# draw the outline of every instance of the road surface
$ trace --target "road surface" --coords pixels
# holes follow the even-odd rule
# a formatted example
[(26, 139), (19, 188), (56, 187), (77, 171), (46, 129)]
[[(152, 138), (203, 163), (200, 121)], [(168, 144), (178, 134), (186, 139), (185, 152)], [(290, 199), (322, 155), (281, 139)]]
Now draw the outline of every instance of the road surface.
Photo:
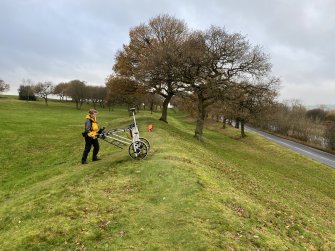
[(335, 155), (324, 152), (311, 147), (306, 146), (292, 141), (281, 138), (253, 128), (246, 126), (245, 125), (245, 130), (251, 131), (256, 133), (264, 137), (281, 145), (294, 151), (304, 155), (320, 162), (329, 166), (333, 168), (335, 168)]

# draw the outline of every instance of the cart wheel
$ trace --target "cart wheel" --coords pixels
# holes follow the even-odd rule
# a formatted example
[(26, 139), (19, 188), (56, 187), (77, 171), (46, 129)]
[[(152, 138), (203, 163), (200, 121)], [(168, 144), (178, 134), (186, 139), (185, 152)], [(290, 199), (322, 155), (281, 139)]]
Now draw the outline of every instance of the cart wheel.
[(147, 139), (140, 137), (139, 140), (144, 143), (146, 144), (147, 148), (148, 152), (149, 151), (151, 146), (150, 145), (149, 141)]
[(137, 142), (131, 143), (128, 150), (129, 156), (133, 159), (142, 159), (146, 157), (148, 152), (147, 145), (144, 143), (140, 141), (135, 141)]

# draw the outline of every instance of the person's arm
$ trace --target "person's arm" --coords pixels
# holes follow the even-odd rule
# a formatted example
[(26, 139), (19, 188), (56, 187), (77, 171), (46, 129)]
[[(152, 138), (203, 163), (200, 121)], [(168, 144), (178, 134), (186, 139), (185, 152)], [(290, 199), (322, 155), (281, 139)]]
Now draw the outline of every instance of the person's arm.
[(85, 132), (88, 133), (91, 131), (92, 124), (91, 120), (87, 119), (85, 122)]

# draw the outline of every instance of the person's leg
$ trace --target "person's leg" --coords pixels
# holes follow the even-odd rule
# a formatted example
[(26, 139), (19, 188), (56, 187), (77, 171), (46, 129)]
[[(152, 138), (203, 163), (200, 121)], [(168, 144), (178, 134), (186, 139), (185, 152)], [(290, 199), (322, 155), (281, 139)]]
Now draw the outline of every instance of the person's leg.
[(82, 164), (88, 163), (86, 161), (89, 153), (91, 149), (92, 143), (92, 141), (93, 139), (89, 137), (85, 137), (85, 147), (82, 157)]
[(98, 139), (93, 139), (93, 156), (92, 160), (95, 161), (100, 159), (97, 157), (99, 150), (99, 144)]

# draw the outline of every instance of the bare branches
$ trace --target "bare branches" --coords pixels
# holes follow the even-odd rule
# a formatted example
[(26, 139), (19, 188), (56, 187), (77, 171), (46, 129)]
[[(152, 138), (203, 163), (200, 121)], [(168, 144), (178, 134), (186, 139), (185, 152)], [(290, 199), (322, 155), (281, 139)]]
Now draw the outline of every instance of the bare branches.
[(45, 100), (46, 105), (48, 105), (48, 96), (53, 93), (54, 89), (54, 86), (52, 82), (49, 82), (47, 81), (43, 83), (41, 82), (37, 83), (37, 84), (34, 88), (35, 93)]
[[(130, 32), (130, 43), (124, 46), (123, 50), (118, 53), (114, 69), (117, 75), (133, 79), (143, 84), (151, 92), (160, 94), (164, 98), (162, 118), (166, 121), (166, 111), (169, 100), (176, 94), (186, 92), (193, 93), (197, 98), (198, 119), (196, 131), (196, 137), (201, 140), (203, 123), (207, 107), (218, 101), (231, 100), (238, 100), (247, 96), (253, 96), (253, 100), (249, 98), (241, 103), (251, 105), (251, 103), (261, 102), (256, 93), (261, 93), (262, 88), (258, 87), (257, 92), (254, 87), (248, 89), (247, 95), (245, 92), (246, 84), (243, 88), (241, 83), (250, 83), (256, 80), (260, 83), (262, 79), (267, 77), (271, 71), (271, 65), (269, 61), (269, 56), (262, 51), (260, 46), (252, 46), (244, 35), (237, 33), (229, 33), (224, 28), (212, 26), (207, 31), (188, 31), (185, 22), (167, 15), (160, 15), (134, 28)], [(265, 85), (264, 89), (269, 90)]]
[(0, 93), (3, 92), (4, 92), (8, 91), (10, 87), (9, 84), (5, 83), (5, 80), (4, 82), (1, 78), (0, 81)]
[(129, 78), (133, 78), (147, 87), (150, 92), (159, 94), (163, 97), (168, 100), (163, 103), (163, 110), (161, 119), (167, 122), (167, 107), (170, 100), (176, 93), (184, 90), (184, 85), (181, 81), (179, 66), (180, 66), (181, 45), (185, 38), (187, 33), (187, 28), (185, 22), (177, 19), (168, 15), (160, 15), (152, 19), (146, 24), (142, 24), (131, 29), (130, 34), (130, 43), (124, 46), (123, 50), (117, 54), (116, 62), (113, 68), (117, 75)]

